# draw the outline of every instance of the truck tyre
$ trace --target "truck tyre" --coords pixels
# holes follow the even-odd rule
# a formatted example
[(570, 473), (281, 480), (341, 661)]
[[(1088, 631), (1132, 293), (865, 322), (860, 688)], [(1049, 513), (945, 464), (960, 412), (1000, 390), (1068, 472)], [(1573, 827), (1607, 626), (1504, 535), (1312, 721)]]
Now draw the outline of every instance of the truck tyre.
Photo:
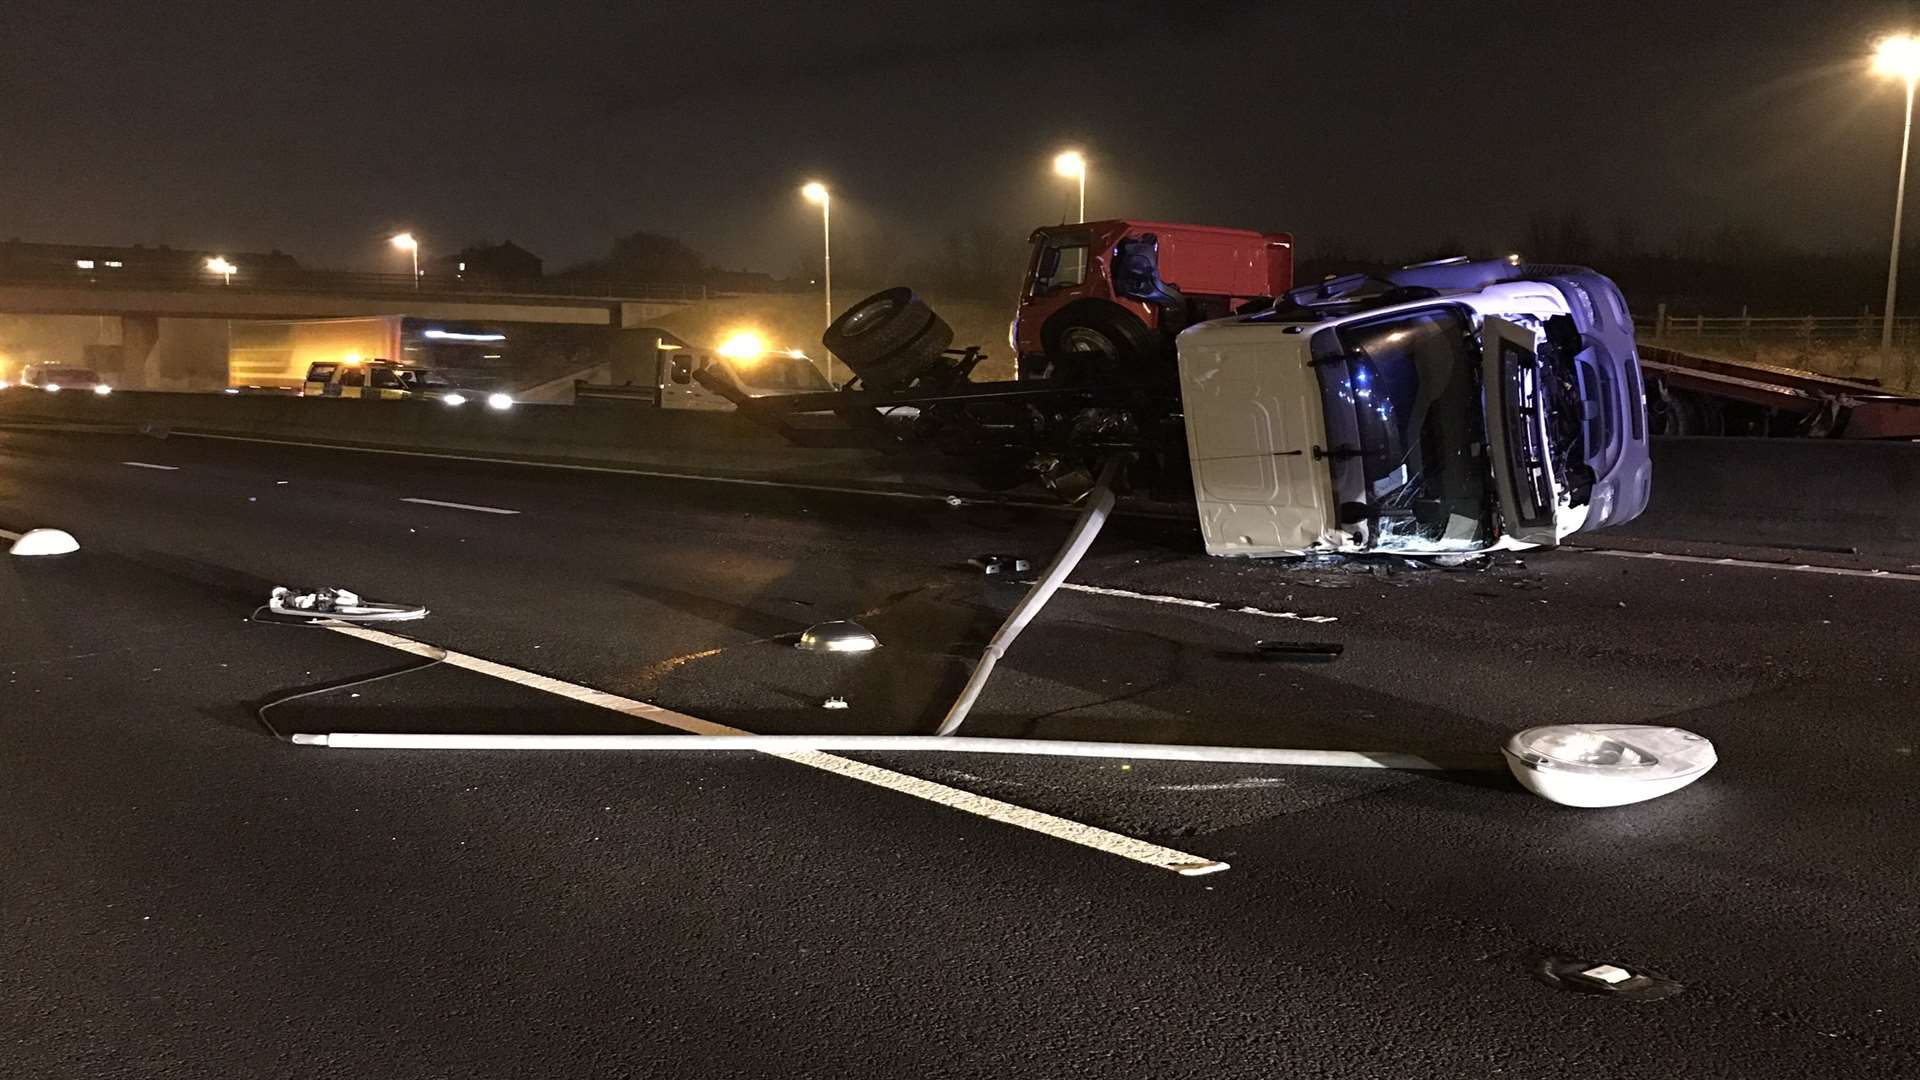
[(1716, 400), (1688, 391), (1669, 388), (1663, 382), (1655, 385), (1648, 397), (1649, 428), (1655, 436), (1717, 436), (1726, 434), (1725, 410)]
[(910, 340), (900, 345), (879, 361), (857, 365), (848, 360), (850, 366), (859, 374), (863, 385), (869, 389), (886, 390), (906, 387), (916, 378), (938, 365), (943, 353), (951, 346), (954, 336), (953, 328), (936, 314), (929, 312), (929, 320), (924, 328)]
[(1049, 319), (1042, 329), (1042, 339), (1054, 379), (1069, 382), (1096, 381), (1126, 375), (1138, 376), (1168, 353), (1164, 345), (1137, 315), (1109, 302), (1071, 304)]
[(934, 313), (907, 287), (895, 287), (869, 296), (851, 306), (832, 322), (823, 335), (822, 342), (826, 348), (864, 378), (866, 369), (882, 363), (923, 335), (935, 318)]

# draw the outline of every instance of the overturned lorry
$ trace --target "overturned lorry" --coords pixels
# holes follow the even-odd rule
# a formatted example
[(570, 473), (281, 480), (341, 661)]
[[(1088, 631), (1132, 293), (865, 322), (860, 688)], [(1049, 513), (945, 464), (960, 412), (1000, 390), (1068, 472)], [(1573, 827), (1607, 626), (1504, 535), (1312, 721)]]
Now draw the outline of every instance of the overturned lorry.
[[(966, 459), (994, 489), (1036, 482), (1071, 500), (1086, 492), (1106, 461), (1125, 460), (1125, 483), (1138, 497), (1193, 505), (1210, 555), (1282, 556), (1322, 553), (1466, 554), (1558, 544), (1572, 534), (1627, 522), (1646, 508), (1652, 483), (1644, 389), (1630, 318), (1615, 284), (1590, 269), (1509, 259), (1428, 263), (1378, 276), (1350, 275), (1264, 297), (1241, 298), (1221, 317), (1194, 319), (1178, 285), (1160, 280), (1154, 234), (1133, 232), (1086, 253), (1088, 261), (1106, 261), (1124, 296), (1151, 295), (1158, 317), (1144, 333), (1054, 336), (1042, 360), (1023, 355), (1016, 380), (976, 382), (980, 348), (952, 349), (952, 330), (910, 290), (898, 287), (861, 300), (834, 321), (823, 341), (857, 376), (838, 391), (752, 398), (709, 383), (746, 415), (808, 446), (866, 446), (892, 453), (933, 452)], [(1050, 261), (1042, 254), (1031, 265), (1025, 298)]]

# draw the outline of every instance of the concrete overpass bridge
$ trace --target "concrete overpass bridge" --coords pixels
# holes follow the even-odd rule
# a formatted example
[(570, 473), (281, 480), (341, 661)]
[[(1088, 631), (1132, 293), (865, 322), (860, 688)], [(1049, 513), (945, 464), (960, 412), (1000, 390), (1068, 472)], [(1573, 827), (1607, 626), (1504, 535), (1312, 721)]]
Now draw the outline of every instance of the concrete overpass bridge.
[(620, 332), (653, 324), (665, 316), (723, 297), (703, 287), (567, 280), (502, 283), (396, 275), (290, 270), (227, 284), (217, 274), (127, 273), (112, 269), (0, 273), (0, 314), (31, 316), (96, 316), (109, 321), (101, 326), (102, 343), (117, 345), (119, 375), (131, 386), (155, 385), (161, 379), (171, 353), (208, 353), (217, 337), (224, 362), (225, 323), (234, 320), (303, 320), (396, 315), (456, 322), (539, 324), (605, 328), (616, 341)]

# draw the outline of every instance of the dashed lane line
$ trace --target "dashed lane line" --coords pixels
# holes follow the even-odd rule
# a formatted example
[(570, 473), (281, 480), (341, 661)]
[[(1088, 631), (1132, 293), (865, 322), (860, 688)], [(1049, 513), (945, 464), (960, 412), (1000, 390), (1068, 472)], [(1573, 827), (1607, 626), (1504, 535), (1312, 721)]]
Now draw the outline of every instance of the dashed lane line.
[(520, 515), (520, 510), (413, 497), (398, 500), (407, 503), (499, 515)]

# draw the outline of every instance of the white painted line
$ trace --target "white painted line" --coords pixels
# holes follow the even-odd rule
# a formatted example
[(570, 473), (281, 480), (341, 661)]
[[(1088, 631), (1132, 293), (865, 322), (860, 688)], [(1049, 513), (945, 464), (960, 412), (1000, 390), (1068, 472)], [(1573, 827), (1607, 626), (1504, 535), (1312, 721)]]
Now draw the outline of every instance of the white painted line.
[(132, 467), (164, 471), (179, 471), (179, 467), (175, 466), (134, 461), (122, 461), (121, 464)]
[(1721, 557), (1694, 556), (1651, 552), (1589, 548), (1590, 553), (1614, 557), (1645, 559), (1717, 566), (1723, 566), (1901, 581), (1920, 581), (1920, 575), (1882, 570), (1837, 567), (1808, 564), (1792, 564)]
[(1248, 606), (1230, 607), (1221, 602), (1158, 594), (1143, 593), (1131, 590), (1070, 583), (1065, 583), (1060, 588), (1089, 594), (1210, 610), (1219, 610), (1262, 617), (1316, 623), (1329, 623), (1338, 621), (1336, 616), (1308, 615), (1287, 611), (1271, 611)]
[(500, 515), (519, 515), (522, 511), (510, 509), (421, 498), (401, 498), (401, 502)]
[[(1131, 860), (1191, 877), (1225, 870), (1229, 864), (1163, 846), (839, 756), (815, 751), (772, 754), (773, 756)], [(628, 698), (438, 647), (412, 639), (361, 626), (329, 625), (338, 633), (421, 657), (443, 656), (446, 664), (686, 732), (709, 735), (744, 735), (748, 732)]]

